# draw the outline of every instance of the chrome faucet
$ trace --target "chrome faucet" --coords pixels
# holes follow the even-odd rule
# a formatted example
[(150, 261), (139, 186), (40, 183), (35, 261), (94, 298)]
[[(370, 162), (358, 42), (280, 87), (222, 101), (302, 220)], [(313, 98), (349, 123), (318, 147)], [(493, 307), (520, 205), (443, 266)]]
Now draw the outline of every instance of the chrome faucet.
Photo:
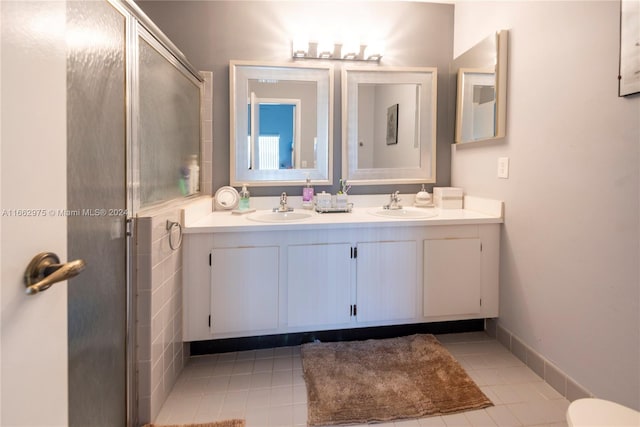
[(395, 210), (402, 209), (402, 205), (398, 203), (402, 200), (399, 196), (399, 191), (394, 192), (396, 193), (391, 193), (389, 203), (385, 205), (383, 205), (383, 209)]
[(293, 208), (288, 207), (287, 204), (287, 196), (286, 192), (282, 192), (280, 198), (280, 200), (279, 207), (272, 210), (275, 212), (286, 212), (293, 211)]

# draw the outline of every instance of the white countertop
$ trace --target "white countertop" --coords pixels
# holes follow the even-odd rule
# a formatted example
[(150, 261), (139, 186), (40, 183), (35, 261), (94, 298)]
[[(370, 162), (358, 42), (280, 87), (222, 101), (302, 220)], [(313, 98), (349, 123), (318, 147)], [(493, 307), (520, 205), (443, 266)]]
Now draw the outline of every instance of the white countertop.
[[(384, 217), (372, 214), (371, 211), (380, 208), (371, 206), (356, 207), (349, 213), (317, 213), (311, 210), (299, 209), (294, 209), (295, 212), (313, 213), (311, 217), (299, 221), (283, 222), (258, 222), (248, 218), (256, 213), (237, 215), (227, 211), (215, 211), (184, 221), (184, 234), (220, 232), (269, 231), (296, 231), (326, 229), (355, 228), (424, 226), (461, 225), (503, 223), (503, 203), (499, 201), (469, 197), (465, 197), (465, 209), (448, 209), (432, 208), (438, 215), (428, 218), (402, 218)], [(255, 212), (272, 212), (265, 209)]]

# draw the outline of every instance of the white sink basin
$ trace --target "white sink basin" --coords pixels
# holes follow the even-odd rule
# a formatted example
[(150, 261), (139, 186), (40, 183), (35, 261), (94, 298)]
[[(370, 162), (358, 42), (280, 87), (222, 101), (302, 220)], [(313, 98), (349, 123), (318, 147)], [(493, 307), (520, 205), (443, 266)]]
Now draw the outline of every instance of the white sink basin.
[(250, 214), (247, 219), (254, 221), (271, 223), (303, 221), (311, 217), (314, 214), (309, 212), (289, 211), (291, 212), (258, 212)]
[(369, 213), (378, 216), (391, 218), (404, 219), (421, 219), (434, 217), (438, 215), (438, 210), (431, 208), (412, 208), (390, 209), (386, 209), (379, 208), (369, 211)]

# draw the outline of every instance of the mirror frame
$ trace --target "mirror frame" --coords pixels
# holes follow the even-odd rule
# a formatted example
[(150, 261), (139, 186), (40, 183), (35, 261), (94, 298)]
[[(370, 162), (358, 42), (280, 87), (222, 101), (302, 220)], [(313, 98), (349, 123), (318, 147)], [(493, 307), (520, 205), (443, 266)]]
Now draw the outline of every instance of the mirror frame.
[[(283, 186), (304, 185), (308, 177), (316, 185), (330, 185), (333, 181), (333, 169), (332, 165), (333, 153), (333, 105), (334, 79), (333, 64), (324, 64), (278, 63), (232, 60), (229, 65), (230, 83), (230, 186), (239, 186), (246, 184), (253, 186)], [(300, 169), (254, 170), (242, 167), (249, 155), (246, 142), (248, 137), (248, 112), (246, 104), (238, 101), (242, 99), (248, 99), (248, 82), (253, 79), (312, 81), (317, 84), (317, 117), (316, 168)]]
[[(500, 30), (484, 39), (462, 54), (457, 57), (454, 61), (457, 76), (456, 93), (456, 105), (455, 144), (464, 144), (497, 139), (506, 137), (506, 112), (507, 90), (507, 60), (508, 30)], [(495, 73), (496, 91), (496, 100), (494, 124), (495, 131), (493, 136), (469, 140), (462, 140), (464, 91), (462, 85), (464, 78), (464, 73), (481, 71), (485, 72), (492, 69)], [(466, 56), (481, 56), (480, 63), (470, 64), (468, 59), (462, 57)], [(491, 38), (495, 40), (495, 50), (485, 48), (492, 42)]]
[[(372, 67), (355, 66), (342, 68), (342, 166), (343, 178), (353, 185), (436, 183), (436, 161), (437, 81), (438, 75), (436, 67)], [(419, 88), (419, 117), (418, 130), (420, 145), (420, 163), (418, 167), (395, 168), (358, 168), (358, 87), (360, 83), (401, 84), (416, 84)]]

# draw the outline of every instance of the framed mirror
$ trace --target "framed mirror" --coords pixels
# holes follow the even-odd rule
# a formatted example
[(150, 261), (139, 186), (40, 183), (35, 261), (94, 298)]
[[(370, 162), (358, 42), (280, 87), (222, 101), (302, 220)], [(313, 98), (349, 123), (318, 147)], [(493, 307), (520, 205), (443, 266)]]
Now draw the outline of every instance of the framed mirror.
[(262, 63), (247, 61), (230, 61), (230, 181), (232, 186), (239, 186), (245, 183), (254, 186), (283, 185), (303, 185), (308, 177), (313, 184), (332, 184), (332, 131), (333, 97), (333, 70), (332, 65), (288, 63), (284, 64)]
[(457, 78), (455, 143), (465, 143), (483, 141), (504, 137), (506, 133), (506, 96), (507, 74), (507, 52), (508, 30), (501, 30), (483, 40), (455, 59), (453, 65)]
[(343, 152), (343, 176), (351, 185), (430, 183), (435, 182), (436, 148), (436, 115), (437, 69), (429, 67), (393, 68), (346, 67), (342, 70)]

